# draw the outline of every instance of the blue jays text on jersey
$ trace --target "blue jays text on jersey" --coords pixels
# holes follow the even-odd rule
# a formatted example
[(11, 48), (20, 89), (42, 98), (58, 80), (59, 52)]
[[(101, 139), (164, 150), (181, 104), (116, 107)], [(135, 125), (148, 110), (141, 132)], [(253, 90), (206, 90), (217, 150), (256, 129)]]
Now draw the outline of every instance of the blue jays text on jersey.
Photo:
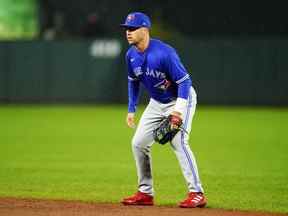
[(192, 84), (192, 81), (175, 50), (167, 44), (159, 40), (154, 39), (150, 39), (148, 46), (144, 52), (140, 52), (134, 45), (130, 47), (126, 54), (126, 61), (128, 69), (128, 91), (129, 97), (128, 112), (135, 112), (139, 96), (139, 86), (141, 82), (150, 94), (150, 97), (162, 103), (168, 103), (174, 100), (178, 97), (187, 99), (189, 94), (189, 90)]

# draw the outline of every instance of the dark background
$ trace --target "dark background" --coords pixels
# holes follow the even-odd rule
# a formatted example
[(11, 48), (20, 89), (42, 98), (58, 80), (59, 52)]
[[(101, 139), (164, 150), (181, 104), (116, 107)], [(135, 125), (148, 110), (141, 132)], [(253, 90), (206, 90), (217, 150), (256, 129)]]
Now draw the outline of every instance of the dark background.
[(188, 36), (197, 35), (288, 35), (288, 17), (286, 7), (282, 1), (241, 1), (237, 0), (229, 1), (210, 1), (204, 0), (200, 1), (142, 0), (123, 0), (119, 1), (105, 0), (96, 0), (98, 1), (84, 0), (80, 1), (74, 0), (40, 0), (41, 16), (41, 27), (42, 31), (46, 28), (55, 25), (55, 16), (61, 14), (63, 21), (63, 30), (71, 35), (76, 36), (81, 35), (89, 14), (96, 13), (99, 15), (99, 23), (105, 27), (105, 33), (108, 35), (118, 35), (118, 23), (123, 21), (128, 13), (132, 11), (142, 11), (149, 14), (153, 22), (161, 23), (167, 27), (180, 32)]
[[(27, 41), (21, 41), (0, 42), (0, 101), (4, 103), (25, 102), (121, 103), (127, 103), (127, 78), (124, 57), (128, 47), (123, 30), (119, 26), (125, 19), (128, 13), (135, 11), (141, 11), (146, 13), (152, 18), (152, 36), (161, 39), (175, 47), (193, 80), (193, 84), (197, 91), (199, 103), (203, 104), (238, 105), (268, 105), (277, 106), (288, 105), (288, 14), (285, 6), (276, 1), (272, 2), (252, 1), (173, 1), (147, 0), (143, 1), (127, 0), (116, 1), (108, 0), (81, 0), (39, 0), (39, 36), (33, 40)], [(116, 56), (91, 56), (91, 47), (95, 41), (100, 46), (115, 41), (121, 45), (121, 52)], [(144, 93), (143, 101), (147, 98)]]

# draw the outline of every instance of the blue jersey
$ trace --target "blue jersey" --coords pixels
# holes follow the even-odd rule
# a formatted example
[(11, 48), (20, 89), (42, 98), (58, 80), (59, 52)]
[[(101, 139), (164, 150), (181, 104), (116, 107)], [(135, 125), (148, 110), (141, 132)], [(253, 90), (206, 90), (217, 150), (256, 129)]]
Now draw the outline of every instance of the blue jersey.
[(128, 69), (128, 93), (129, 97), (128, 108), (128, 112), (135, 112), (139, 96), (139, 88), (140, 82), (142, 83), (149, 93), (150, 97), (162, 103), (168, 103), (174, 100), (178, 97), (186, 99), (188, 98), (190, 88), (192, 84), (192, 81), (175, 50), (167, 44), (159, 40), (154, 39), (150, 39), (149, 44), (145, 51), (141, 52), (134, 46), (130, 47), (126, 54), (126, 61)]

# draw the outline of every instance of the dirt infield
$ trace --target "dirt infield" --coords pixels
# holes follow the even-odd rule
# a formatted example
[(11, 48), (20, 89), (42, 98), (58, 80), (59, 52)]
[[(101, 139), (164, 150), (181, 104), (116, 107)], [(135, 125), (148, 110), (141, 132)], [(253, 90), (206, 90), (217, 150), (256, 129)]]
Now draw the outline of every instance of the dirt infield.
[(0, 216), (48, 216), (69, 216), (73, 215), (82, 216), (118, 216), (177, 216), (189, 216), (193, 215), (202, 216), (268, 216), (282, 216), (286, 214), (280, 214), (253, 212), (227, 211), (227, 210), (205, 208), (201, 209), (183, 209), (176, 207), (152, 206), (154, 207), (125, 206), (118, 204), (102, 204), (71, 201), (40, 200), (30, 199), (0, 198)]

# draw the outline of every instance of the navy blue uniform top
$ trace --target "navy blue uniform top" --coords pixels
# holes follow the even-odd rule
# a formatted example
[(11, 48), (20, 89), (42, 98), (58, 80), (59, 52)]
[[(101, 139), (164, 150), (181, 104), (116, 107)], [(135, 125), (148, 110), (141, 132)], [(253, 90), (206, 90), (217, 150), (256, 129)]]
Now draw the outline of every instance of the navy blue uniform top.
[(162, 103), (168, 103), (174, 100), (178, 97), (186, 99), (188, 98), (190, 88), (192, 84), (192, 81), (175, 50), (167, 44), (159, 40), (154, 39), (150, 39), (148, 46), (144, 52), (140, 52), (135, 46), (131, 46), (126, 53), (126, 61), (128, 69), (128, 112), (135, 112), (139, 96), (139, 86), (141, 82), (147, 90), (152, 98)]

